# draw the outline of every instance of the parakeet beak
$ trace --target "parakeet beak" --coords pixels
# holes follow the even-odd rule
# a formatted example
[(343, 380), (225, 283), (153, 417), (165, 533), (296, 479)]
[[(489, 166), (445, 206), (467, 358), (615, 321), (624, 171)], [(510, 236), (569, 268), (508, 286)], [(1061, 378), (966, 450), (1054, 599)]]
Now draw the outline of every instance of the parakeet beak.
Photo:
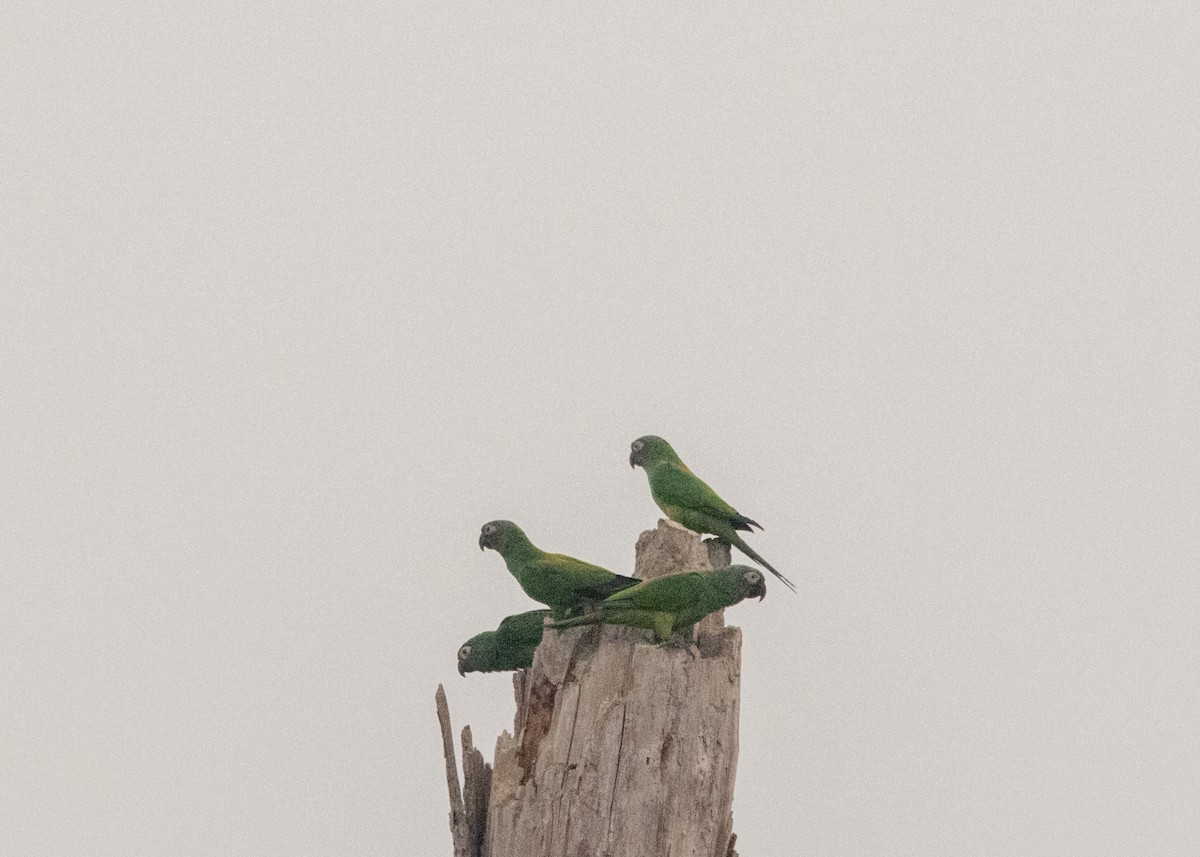
[(486, 548), (486, 536), (481, 533), (478, 542), (481, 551), (484, 551)]
[(636, 463), (635, 459), (636, 453), (631, 452), (629, 460), (630, 465), (632, 469), (636, 469)]
[(459, 675), (465, 677), (465, 671), (463, 662), (459, 661), (457, 668)]

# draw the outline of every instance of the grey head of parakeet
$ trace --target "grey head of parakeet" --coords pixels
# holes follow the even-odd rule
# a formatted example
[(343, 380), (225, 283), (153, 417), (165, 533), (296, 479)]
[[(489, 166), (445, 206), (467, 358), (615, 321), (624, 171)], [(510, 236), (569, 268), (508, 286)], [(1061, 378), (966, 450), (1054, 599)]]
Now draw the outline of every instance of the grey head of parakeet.
[(495, 520), (483, 525), (478, 542), (481, 550), (489, 548), (501, 552), (511, 536), (522, 531), (514, 523), (504, 520)]
[(666, 457), (678, 459), (673, 449), (662, 437), (647, 435), (634, 440), (631, 444), (631, 452), (629, 460), (632, 469)]

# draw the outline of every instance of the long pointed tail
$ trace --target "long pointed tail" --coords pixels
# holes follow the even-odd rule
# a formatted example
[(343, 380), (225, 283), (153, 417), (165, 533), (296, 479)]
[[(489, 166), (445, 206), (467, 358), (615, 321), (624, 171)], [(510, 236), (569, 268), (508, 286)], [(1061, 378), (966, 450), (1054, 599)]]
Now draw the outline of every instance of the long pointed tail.
[(767, 569), (786, 585), (790, 589), (796, 593), (796, 587), (789, 579), (779, 572), (767, 562), (751, 548), (747, 545), (741, 537), (734, 533), (729, 540), (732, 545), (736, 547), (743, 553), (752, 560)]

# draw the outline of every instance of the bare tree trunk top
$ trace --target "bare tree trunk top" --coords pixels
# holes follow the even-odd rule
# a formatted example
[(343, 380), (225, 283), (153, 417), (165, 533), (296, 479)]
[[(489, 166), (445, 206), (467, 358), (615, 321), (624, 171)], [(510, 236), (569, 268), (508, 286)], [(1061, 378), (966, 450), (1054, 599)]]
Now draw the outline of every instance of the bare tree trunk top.
[[(497, 741), (494, 769), (484, 763), (467, 726), (462, 733), (464, 784), (460, 791), (446, 697), (440, 684), (436, 696), (451, 805), (450, 821), (456, 857), (735, 857), (731, 809), (738, 751), (741, 631), (724, 627), (721, 610), (698, 623), (690, 635), (672, 645), (655, 645), (647, 631), (608, 625), (556, 630), (547, 628), (531, 669), (513, 674), (517, 707), (513, 734), (504, 731)], [(730, 564), (729, 547), (665, 520), (656, 529), (642, 533), (637, 542), (635, 572), (642, 579)]]
[[(627, 857), (728, 857), (732, 830), (731, 806), (736, 769), (740, 696), (740, 630), (724, 627), (720, 612), (698, 623), (694, 642), (681, 646), (658, 646), (641, 630), (610, 626), (547, 631), (523, 684), (524, 692), (516, 735), (503, 734), (498, 741), (488, 816), (487, 851), (493, 857)], [(695, 533), (664, 520), (638, 539), (635, 572), (642, 579), (729, 564), (728, 546), (705, 543)]]

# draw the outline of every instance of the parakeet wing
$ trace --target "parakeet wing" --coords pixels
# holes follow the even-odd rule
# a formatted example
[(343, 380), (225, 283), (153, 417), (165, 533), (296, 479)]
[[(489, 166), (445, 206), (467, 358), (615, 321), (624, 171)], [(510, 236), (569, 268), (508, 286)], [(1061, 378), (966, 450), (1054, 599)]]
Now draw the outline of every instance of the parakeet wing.
[(617, 575), (605, 569), (568, 556), (557, 554), (544, 554), (533, 563), (539, 573), (553, 575), (583, 597), (595, 599), (601, 599), (639, 583), (636, 579)]
[(715, 491), (698, 477), (685, 468), (672, 464), (665, 464), (654, 469), (652, 477), (652, 489), (657, 499), (670, 506), (678, 506), (703, 513), (719, 519), (729, 520), (737, 516), (736, 510), (717, 495)]
[(715, 598), (706, 576), (696, 572), (686, 572), (652, 579), (610, 596), (604, 603), (606, 607), (645, 610), (657, 612), (677, 613), (696, 606), (704, 605), (712, 599), (716, 604), (713, 609), (720, 608), (719, 597)]

